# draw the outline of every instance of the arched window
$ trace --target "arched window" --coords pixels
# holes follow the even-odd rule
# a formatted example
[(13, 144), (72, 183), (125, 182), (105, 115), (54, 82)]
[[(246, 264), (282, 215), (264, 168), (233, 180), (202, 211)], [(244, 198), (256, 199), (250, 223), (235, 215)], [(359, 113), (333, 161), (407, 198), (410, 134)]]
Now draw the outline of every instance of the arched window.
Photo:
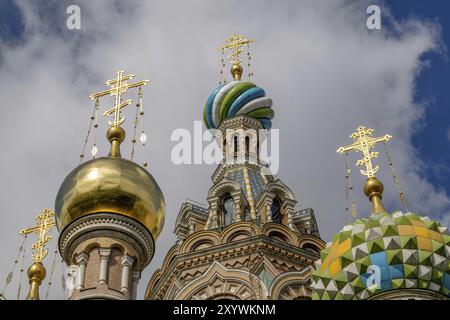
[(280, 211), (281, 207), (280, 202), (277, 198), (273, 198), (271, 209), (272, 221), (276, 223), (281, 223), (281, 213)]
[(311, 252), (318, 254), (320, 253), (320, 250), (314, 245), (310, 244), (306, 244), (301, 248)]
[(260, 149), (259, 140), (257, 142), (256, 148), (257, 148), (256, 152), (258, 157), (260, 156), (259, 151), (260, 153)]
[(249, 136), (246, 136), (245, 139), (245, 150), (247, 156), (249, 154), (250, 144), (250, 140)]
[(269, 238), (283, 242), (287, 242), (287, 240), (285, 236), (281, 233), (276, 231), (271, 231), (273, 232), (270, 232), (268, 236), (269, 236)]
[(233, 202), (232, 198), (230, 194), (228, 194), (223, 197), (222, 204), (222, 217), (223, 215), (222, 222), (222, 226), (228, 225), (232, 223), (233, 213)]
[(238, 147), (238, 137), (236, 136), (234, 136), (234, 158), (237, 158), (237, 153), (239, 148)]

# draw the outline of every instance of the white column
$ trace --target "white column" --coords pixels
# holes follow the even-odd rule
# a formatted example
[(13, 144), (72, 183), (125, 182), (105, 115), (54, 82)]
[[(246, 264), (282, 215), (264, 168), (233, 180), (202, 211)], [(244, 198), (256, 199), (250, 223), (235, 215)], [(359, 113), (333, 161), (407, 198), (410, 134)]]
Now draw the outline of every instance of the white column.
[(266, 210), (266, 219), (267, 221), (265, 222), (272, 222), (273, 220), (272, 221), (272, 216), (271, 203), (269, 203), (268, 205), (267, 203)]
[(135, 300), (136, 300), (137, 294), (137, 289), (139, 278), (140, 280), (141, 272), (139, 271), (133, 271), (132, 274), (132, 299)]
[(86, 268), (89, 257), (87, 253), (83, 251), (75, 257), (76, 265), (77, 263), (78, 269), (77, 280), (76, 289), (80, 290), (84, 289), (84, 285), (85, 275)]
[(106, 284), (107, 280), (108, 268), (108, 264), (111, 251), (111, 249), (109, 248), (101, 248), (99, 249), (100, 261), (100, 266), (98, 283), (101, 284)]
[(66, 284), (66, 286), (68, 290), (68, 297), (69, 299), (72, 295), (75, 288), (77, 284), (77, 280), (78, 266), (75, 264), (73, 264), (69, 266), (68, 271), (68, 275), (67, 273), (68, 278)]
[(293, 223), (293, 217), (291, 212), (289, 212), (288, 215), (288, 226), (291, 230), (296, 231), (296, 228)]
[(217, 228), (219, 225), (219, 221), (218, 212), (217, 208), (213, 209), (212, 210), (212, 214), (211, 229)]
[(189, 235), (193, 234), (195, 231), (195, 223), (192, 221), (190, 221), (189, 224)]
[(233, 222), (238, 222), (242, 220), (240, 206), (240, 199), (238, 198), (237, 200), (233, 201), (234, 209), (233, 207), (234, 213)]
[(304, 227), (306, 234), (310, 234), (311, 232), (311, 226), (309, 222), (306, 222)]
[(129, 289), (130, 269), (133, 263), (134, 259), (131, 257), (127, 255), (123, 255), (121, 260), (122, 268), (121, 288), (120, 290), (124, 293), (128, 293)]

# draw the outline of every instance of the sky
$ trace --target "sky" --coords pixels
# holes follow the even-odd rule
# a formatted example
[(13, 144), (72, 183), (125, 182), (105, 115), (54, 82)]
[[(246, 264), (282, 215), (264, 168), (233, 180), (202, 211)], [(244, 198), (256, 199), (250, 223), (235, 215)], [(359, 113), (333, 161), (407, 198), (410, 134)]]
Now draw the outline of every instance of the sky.
[[(448, 51), (450, 32), (449, 5), (445, 0), (413, 1), (320, 1), (314, 0), (252, 1), (110, 1), (2, 0), (0, 4), (0, 144), (2, 151), (0, 162), (1, 193), (0, 210), (0, 235), (4, 246), (0, 266), (0, 277), (5, 277), (12, 267), (21, 239), (17, 231), (33, 224), (35, 215), (45, 208), (53, 208), (55, 196), (65, 176), (77, 165), (93, 106), (88, 97), (91, 93), (105, 89), (102, 84), (120, 69), (136, 74), (138, 79), (150, 79), (151, 83), (144, 88), (145, 126), (149, 141), (147, 150), (138, 149), (137, 162), (142, 163), (146, 152), (150, 172), (158, 182), (165, 196), (167, 213), (164, 230), (157, 240), (155, 257), (142, 275), (138, 293), (141, 299), (151, 274), (160, 266), (167, 251), (175, 242), (174, 223), (181, 204), (188, 198), (205, 203), (215, 165), (174, 165), (169, 158), (175, 143), (169, 139), (174, 129), (183, 128), (193, 131), (195, 120), (201, 120), (204, 102), (219, 80), (220, 59), (217, 49), (231, 33), (241, 33), (255, 40), (252, 49), (254, 80), (274, 101), (275, 118), (272, 127), (280, 130), (280, 170), (277, 176), (293, 190), (298, 200), (298, 209), (310, 207), (314, 209), (322, 237), (327, 242), (345, 224), (345, 159), (336, 153), (336, 147), (350, 143), (349, 135), (360, 125), (375, 129), (375, 135), (391, 134), (394, 138), (389, 144), (392, 159), (411, 211), (427, 216), (450, 225), (450, 92), (447, 88), (450, 78)], [(381, 147), (379, 176), (385, 186), (384, 203), (388, 211), (403, 210)], [(354, 166), (357, 154), (350, 156), (359, 217), (370, 213), (369, 203), (362, 193), (363, 178)], [(382, 30), (368, 30), (366, 9), (371, 3), (381, 6)], [(74, 3), (81, 8), (81, 30), (68, 30), (66, 8)], [(97, 136), (99, 155), (105, 155), (109, 149), (103, 136), (108, 124), (102, 121)], [(64, 298), (57, 280), (50, 293), (49, 298)], [(16, 288), (12, 284), (5, 293), (8, 298), (16, 298)], [(129, 155), (129, 143), (123, 146), (123, 155)], [(48, 271), (53, 257), (50, 253), (46, 263)], [(56, 244), (54, 240), (49, 246), (52, 253)]]

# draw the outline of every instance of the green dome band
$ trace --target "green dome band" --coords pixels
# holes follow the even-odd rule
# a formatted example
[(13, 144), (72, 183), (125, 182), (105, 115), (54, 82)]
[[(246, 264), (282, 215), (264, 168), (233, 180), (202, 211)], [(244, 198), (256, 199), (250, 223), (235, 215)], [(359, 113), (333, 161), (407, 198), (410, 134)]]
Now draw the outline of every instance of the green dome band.
[(244, 92), (249, 89), (256, 86), (256, 85), (250, 82), (243, 82), (238, 84), (229, 91), (225, 96), (221, 104), (220, 109), (220, 114), (219, 121), (223, 120), (227, 117), (228, 111), (230, 107), (234, 100), (238, 97)]
[(272, 119), (274, 116), (274, 112), (272, 108), (261, 108), (250, 112), (247, 114), (248, 116), (256, 118), (265, 118)]

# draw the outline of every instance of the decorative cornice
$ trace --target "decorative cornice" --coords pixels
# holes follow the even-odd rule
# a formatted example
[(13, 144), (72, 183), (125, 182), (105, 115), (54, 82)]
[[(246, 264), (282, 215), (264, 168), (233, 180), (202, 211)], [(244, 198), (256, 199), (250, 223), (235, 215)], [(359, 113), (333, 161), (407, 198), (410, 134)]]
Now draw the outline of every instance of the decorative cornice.
[(226, 243), (202, 250), (176, 255), (163, 272), (155, 287), (151, 288), (147, 288), (146, 295), (146, 299), (164, 295), (169, 285), (176, 275), (178, 270), (182, 270), (195, 265), (196, 267), (213, 263), (214, 261), (226, 259), (240, 255), (247, 255), (252, 252), (256, 253), (260, 252), (277, 256), (279, 259), (292, 261), (294, 263), (304, 265), (312, 265), (319, 257), (318, 253), (317, 255), (303, 249), (271, 239), (264, 235), (260, 235), (234, 242)]
[[(216, 260), (214, 260), (205, 272), (198, 278), (193, 280), (181, 288), (181, 289), (173, 299), (185, 299), (195, 294), (195, 291), (216, 282), (217, 278), (223, 281), (227, 279), (231, 279), (236, 280), (248, 286), (249, 290), (252, 290), (255, 280), (261, 291), (257, 290), (256, 299), (262, 299), (268, 296), (268, 291), (265, 285), (258, 277), (247, 270), (228, 268)], [(221, 293), (226, 294), (226, 291)]]
[(239, 115), (222, 121), (219, 127), (219, 130), (224, 131), (222, 130), (233, 129), (236, 127), (239, 126), (247, 125), (249, 129), (251, 128), (256, 130), (260, 129), (264, 129), (263, 128), (260, 121), (249, 117), (245, 115)]
[(108, 291), (103, 292), (99, 292), (97, 288), (88, 288), (90, 289), (85, 289), (81, 291), (77, 290), (73, 293), (73, 295), (68, 299), (71, 300), (129, 300), (131, 296), (127, 295), (126, 295), (119, 291), (112, 289), (108, 289)]
[(109, 259), (111, 252), (111, 248), (99, 248), (99, 254), (101, 259)]
[(417, 300), (417, 299), (428, 300), (449, 300), (449, 297), (437, 292), (430, 290), (426, 289), (414, 288), (405, 288), (399, 289), (391, 290), (379, 293), (373, 296), (368, 298), (368, 300), (408, 300), (412, 299)]
[(127, 255), (123, 255), (121, 259), (121, 264), (122, 266), (126, 266), (130, 267), (132, 266), (134, 261), (133, 257)]
[(256, 170), (260, 170), (263, 168), (267, 168), (268, 170), (268, 165), (259, 161), (259, 163), (236, 162), (232, 163), (220, 163), (214, 172), (211, 178), (213, 182), (213, 183), (217, 183), (220, 179), (222, 179), (225, 170), (228, 170), (240, 167), (245, 167), (252, 168)]
[(64, 260), (69, 263), (74, 250), (79, 243), (94, 237), (118, 238), (129, 242), (136, 247), (137, 252), (141, 252), (140, 263), (143, 268), (150, 263), (154, 253), (154, 241), (149, 231), (142, 225), (133, 219), (121, 215), (109, 213), (100, 213), (86, 216), (76, 220), (66, 227), (60, 235), (59, 240), (59, 251)]
[(176, 226), (177, 226), (182, 223), (183, 218), (186, 216), (186, 212), (194, 214), (200, 217), (203, 216), (207, 217), (208, 216), (207, 212), (207, 208), (204, 208), (198, 205), (195, 205), (189, 202), (184, 202), (181, 206), (181, 207), (177, 216), (176, 222)]
[(77, 264), (78, 265), (82, 264), (86, 265), (88, 261), (89, 257), (89, 254), (84, 251), (75, 256), (75, 260)]

